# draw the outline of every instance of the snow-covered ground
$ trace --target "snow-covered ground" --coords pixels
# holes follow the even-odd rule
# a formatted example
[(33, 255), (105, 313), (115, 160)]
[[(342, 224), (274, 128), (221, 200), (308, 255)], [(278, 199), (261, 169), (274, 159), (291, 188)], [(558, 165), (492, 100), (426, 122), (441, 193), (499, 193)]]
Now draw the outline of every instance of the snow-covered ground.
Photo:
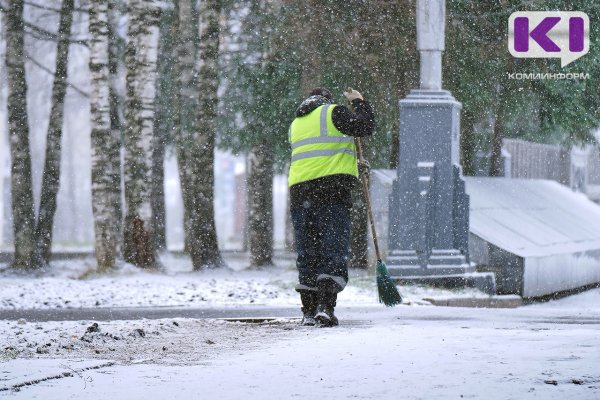
[[(112, 307), (164, 307), (168, 306), (187, 307), (215, 307), (249, 305), (282, 306), (300, 306), (299, 297), (294, 288), (298, 278), (292, 259), (278, 260), (276, 267), (259, 270), (244, 269), (248, 264), (244, 257), (231, 257), (226, 260), (230, 268), (193, 272), (190, 258), (167, 253), (160, 257), (165, 270), (161, 272), (147, 272), (127, 264), (121, 265), (116, 271), (104, 276), (93, 275), (94, 259), (57, 261), (53, 262), (49, 270), (41, 273), (34, 279), (29, 275), (24, 276), (0, 269), (0, 309), (38, 309)], [(375, 278), (365, 271), (352, 271), (347, 289), (340, 294), (339, 303), (347, 305), (377, 305)], [(439, 296), (454, 296), (485, 297), (486, 295), (474, 289), (448, 290), (431, 289), (424, 287), (409, 286), (400, 288), (406, 302), (423, 303), (422, 299)]]
[[(376, 303), (373, 276), (356, 272), (337, 309), (342, 325), (329, 329), (298, 326), (299, 319), (276, 319), (253, 323), (218, 319), (169, 318), (116, 321), (68, 321), (35, 322), (24, 320), (0, 321), (0, 398), (45, 400), (93, 398), (130, 399), (286, 399), (290, 398), (435, 399), (600, 399), (600, 288), (559, 300), (511, 309), (482, 309), (429, 306), (422, 298), (441, 296), (483, 296), (470, 291), (446, 291), (402, 286), (401, 290), (408, 299), (403, 305), (389, 309)], [(147, 273), (126, 265), (106, 278), (85, 274), (89, 266), (79, 261), (64, 261), (35, 279), (3, 272), (0, 281), (0, 307), (7, 310), (91, 307), (179, 306), (192, 307), (286, 307), (295, 310), (299, 303), (293, 288), (296, 277), (292, 262), (282, 261), (276, 268), (259, 271), (241, 270), (245, 261), (231, 262), (232, 270), (193, 272), (184, 257), (163, 256), (166, 273)]]
[[(0, 322), (0, 331), (4, 337), (19, 337), (18, 342), (32, 341), (33, 354), (24, 358), (5, 352), (0, 372), (0, 397), (19, 399), (69, 399), (92, 398), (130, 399), (166, 398), (175, 399), (285, 399), (292, 398), (433, 399), (599, 399), (600, 392), (600, 290), (596, 289), (569, 299), (516, 309), (463, 309), (444, 307), (400, 306), (393, 309), (377, 308), (358, 311), (354, 308), (342, 308), (338, 313), (343, 323), (338, 328), (322, 329), (298, 326), (297, 320), (283, 320), (254, 324), (216, 320), (177, 319), (101, 322), (96, 329), (91, 321), (37, 323), (10, 321)], [(41, 381), (25, 387), (19, 385), (36, 379)]]

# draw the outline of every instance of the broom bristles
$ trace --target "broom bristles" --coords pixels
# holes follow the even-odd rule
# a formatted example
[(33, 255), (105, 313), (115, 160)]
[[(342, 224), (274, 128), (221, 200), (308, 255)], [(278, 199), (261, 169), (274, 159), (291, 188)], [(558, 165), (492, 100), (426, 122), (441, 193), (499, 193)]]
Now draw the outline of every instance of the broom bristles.
[(377, 275), (377, 286), (378, 290), (379, 302), (382, 303), (388, 307), (392, 307), (402, 302), (402, 298), (396, 286), (394, 281), (391, 277), (384, 262), (378, 259), (376, 271)]

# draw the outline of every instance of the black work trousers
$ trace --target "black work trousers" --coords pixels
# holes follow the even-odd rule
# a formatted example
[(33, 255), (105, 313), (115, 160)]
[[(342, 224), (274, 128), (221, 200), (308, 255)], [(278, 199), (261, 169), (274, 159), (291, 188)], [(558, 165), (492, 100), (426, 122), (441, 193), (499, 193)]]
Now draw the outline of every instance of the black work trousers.
[(297, 291), (316, 291), (324, 286), (329, 292), (337, 293), (343, 290), (348, 280), (348, 271), (350, 231), (351, 219), (350, 214), (351, 206), (343, 202), (332, 202), (323, 198), (323, 202), (307, 200), (299, 204), (293, 205), (291, 209), (291, 216), (294, 227), (297, 256), (297, 266), (299, 274), (299, 284), (296, 288)]

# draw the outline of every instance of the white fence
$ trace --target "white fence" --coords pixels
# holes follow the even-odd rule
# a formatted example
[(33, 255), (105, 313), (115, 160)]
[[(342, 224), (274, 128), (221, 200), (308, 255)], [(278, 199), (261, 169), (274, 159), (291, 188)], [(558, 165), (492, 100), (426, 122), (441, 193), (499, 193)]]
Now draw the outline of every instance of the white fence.
[(575, 147), (567, 149), (558, 145), (551, 145), (535, 143), (517, 139), (504, 139), (503, 144), (503, 157), (505, 157), (505, 176), (514, 178), (535, 179), (546, 179), (553, 180), (570, 187), (574, 190), (585, 193), (593, 201), (600, 201), (600, 150), (597, 146)]

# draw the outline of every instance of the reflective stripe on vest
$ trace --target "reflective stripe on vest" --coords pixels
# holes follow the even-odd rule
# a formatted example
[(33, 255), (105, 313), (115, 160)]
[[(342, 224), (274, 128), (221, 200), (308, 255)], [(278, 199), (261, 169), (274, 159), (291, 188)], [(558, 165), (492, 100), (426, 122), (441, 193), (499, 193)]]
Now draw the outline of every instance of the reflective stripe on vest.
[(301, 146), (309, 144), (326, 143), (353, 143), (354, 139), (351, 137), (326, 136), (325, 136), (326, 137), (320, 136), (319, 137), (315, 137), (301, 140), (292, 144), (291, 146), (292, 150), (294, 150)]
[(328, 104), (319, 107), (307, 115), (296, 118), (290, 127), (289, 136), (292, 150), (292, 154), (288, 182), (290, 186), (294, 184), (334, 174), (347, 174), (358, 176), (354, 143), (354, 138), (343, 134), (335, 127), (331, 118), (334, 105)]

